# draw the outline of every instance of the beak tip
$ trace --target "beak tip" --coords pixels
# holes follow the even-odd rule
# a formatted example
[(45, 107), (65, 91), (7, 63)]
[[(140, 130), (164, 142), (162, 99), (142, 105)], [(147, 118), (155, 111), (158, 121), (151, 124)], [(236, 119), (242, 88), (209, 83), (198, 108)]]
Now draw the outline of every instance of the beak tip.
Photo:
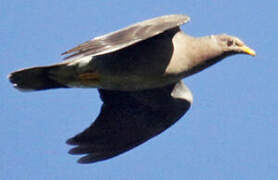
[(256, 52), (254, 50), (251, 54), (250, 52), (249, 55), (254, 56), (252, 57), (256, 56)]
[(256, 53), (253, 49), (253, 51), (250, 55), (254, 57), (255, 55), (256, 57)]
[(243, 46), (242, 49), (243, 53), (253, 56), (256, 56), (256, 54), (255, 50), (252, 49), (246, 46)]

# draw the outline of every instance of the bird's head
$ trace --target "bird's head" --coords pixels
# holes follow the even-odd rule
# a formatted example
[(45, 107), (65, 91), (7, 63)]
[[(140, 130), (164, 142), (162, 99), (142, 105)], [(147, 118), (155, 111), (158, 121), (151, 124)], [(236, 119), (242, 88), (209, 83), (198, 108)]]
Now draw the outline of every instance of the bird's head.
[(225, 53), (232, 54), (247, 54), (253, 56), (257, 55), (256, 54), (256, 52), (252, 49), (248, 47), (245, 43), (238, 38), (236, 37), (224, 34), (219, 34), (221, 35), (213, 35), (212, 38), (216, 38), (215, 39), (220, 47), (222, 48)]

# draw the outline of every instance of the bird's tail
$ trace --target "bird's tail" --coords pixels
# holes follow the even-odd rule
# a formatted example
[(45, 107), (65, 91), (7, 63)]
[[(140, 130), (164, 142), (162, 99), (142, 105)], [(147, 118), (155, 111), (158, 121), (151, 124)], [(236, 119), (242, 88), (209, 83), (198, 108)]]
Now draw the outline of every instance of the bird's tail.
[(57, 69), (59, 69), (62, 64), (57, 64), (55, 65), (45, 66), (28, 68), (12, 72), (8, 77), (12, 84), (13, 83), (14, 87), (22, 91), (44, 90), (48, 89), (57, 88), (66, 88), (67, 86), (60, 83), (51, 76), (53, 76), (52, 72), (53, 72)]

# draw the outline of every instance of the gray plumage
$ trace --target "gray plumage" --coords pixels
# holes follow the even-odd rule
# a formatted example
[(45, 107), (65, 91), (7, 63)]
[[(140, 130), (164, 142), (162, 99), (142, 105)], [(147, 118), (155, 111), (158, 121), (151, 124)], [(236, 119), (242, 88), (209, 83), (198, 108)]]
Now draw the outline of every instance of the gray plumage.
[(191, 19), (187, 16), (181, 15), (169, 15), (155, 18), (138, 23), (127, 27), (118, 31), (107, 34), (88, 41), (61, 54), (63, 55), (73, 53), (75, 53), (65, 58), (67, 59), (81, 55), (83, 56), (92, 55), (96, 56), (105, 54), (113, 52), (119, 50), (137, 43), (164, 32), (172, 28), (175, 28), (189, 21)]
[(82, 163), (95, 162), (113, 157), (135, 147), (162, 132), (176, 122), (189, 108), (193, 100), (190, 90), (185, 86), (181, 80), (210, 66), (229, 56), (236, 54), (244, 54), (255, 55), (255, 51), (246, 46), (242, 41), (235, 37), (224, 34), (196, 38), (183, 33), (179, 26), (189, 21), (189, 17), (182, 15), (168, 15), (141, 22), (115, 32), (93, 39), (63, 53), (68, 55), (63, 62), (53, 65), (29, 68), (16, 71), (10, 74), (9, 78), (16, 88), (23, 90), (41, 90), (57, 88), (80, 87), (98, 88), (103, 103), (100, 114), (92, 125), (83, 132), (68, 140), (67, 143), (77, 146), (70, 150), (70, 154), (86, 154), (78, 161)]

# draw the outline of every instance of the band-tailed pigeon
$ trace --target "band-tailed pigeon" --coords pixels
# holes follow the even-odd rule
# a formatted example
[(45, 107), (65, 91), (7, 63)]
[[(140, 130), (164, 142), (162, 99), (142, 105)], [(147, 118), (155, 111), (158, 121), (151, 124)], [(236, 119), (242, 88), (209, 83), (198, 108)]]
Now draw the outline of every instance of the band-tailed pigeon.
[(65, 61), (53, 65), (29, 68), (16, 71), (10, 74), (9, 78), (16, 88), (23, 90), (42, 90), (56, 88), (85, 87), (98, 88), (103, 103), (100, 114), (91, 126), (81, 133), (68, 140), (67, 143), (75, 146), (69, 153), (74, 154), (87, 154), (78, 161), (82, 163), (89, 163), (107, 159), (129, 150), (157, 135), (176, 122), (189, 108), (193, 100), (192, 94), (182, 81), (182, 79), (200, 71), (231, 55), (238, 54), (248, 54), (254, 56), (256, 52), (249, 48), (238, 38), (224, 34), (201, 37), (196, 38), (188, 35), (181, 31), (180, 25), (189, 22), (189, 17), (182, 15), (168, 15), (144, 21), (127, 27), (118, 31), (107, 34), (88, 41), (62, 54), (69, 54)]

